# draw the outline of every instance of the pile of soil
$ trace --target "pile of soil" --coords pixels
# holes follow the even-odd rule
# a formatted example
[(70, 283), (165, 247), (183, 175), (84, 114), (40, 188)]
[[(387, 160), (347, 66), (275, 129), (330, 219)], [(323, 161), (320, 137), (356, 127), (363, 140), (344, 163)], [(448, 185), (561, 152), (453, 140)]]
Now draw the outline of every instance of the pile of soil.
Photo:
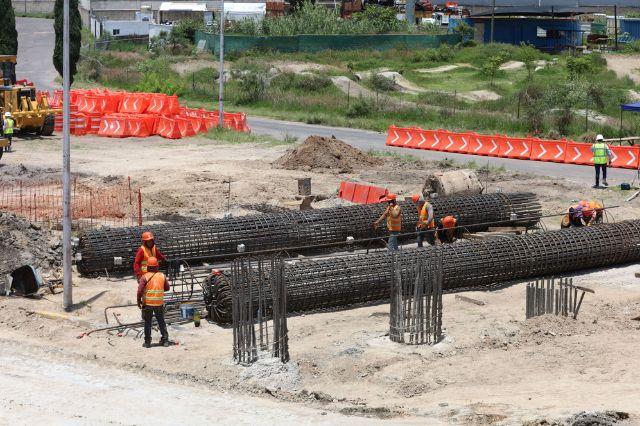
[(26, 265), (30, 265), (39, 269), (43, 274), (48, 275), (60, 269), (62, 259), (62, 248), (60, 240), (55, 238), (50, 232), (46, 231), (24, 219), (10, 213), (0, 212), (0, 279), (17, 268)]
[(293, 150), (285, 154), (274, 162), (274, 166), (290, 170), (302, 170), (306, 171), (319, 170), (329, 170), (336, 171), (340, 173), (350, 172), (354, 170), (382, 165), (384, 160), (369, 155), (361, 151), (334, 137), (328, 138), (317, 136), (310, 136), (300, 145)]

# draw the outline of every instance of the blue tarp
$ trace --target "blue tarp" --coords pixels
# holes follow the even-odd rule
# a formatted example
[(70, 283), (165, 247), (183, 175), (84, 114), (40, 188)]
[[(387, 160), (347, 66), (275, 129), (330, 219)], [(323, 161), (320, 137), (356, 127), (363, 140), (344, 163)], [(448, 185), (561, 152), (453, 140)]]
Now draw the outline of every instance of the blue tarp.
[(640, 102), (636, 102), (638, 103), (622, 104), (621, 105), (621, 110), (624, 111), (629, 111), (640, 112)]

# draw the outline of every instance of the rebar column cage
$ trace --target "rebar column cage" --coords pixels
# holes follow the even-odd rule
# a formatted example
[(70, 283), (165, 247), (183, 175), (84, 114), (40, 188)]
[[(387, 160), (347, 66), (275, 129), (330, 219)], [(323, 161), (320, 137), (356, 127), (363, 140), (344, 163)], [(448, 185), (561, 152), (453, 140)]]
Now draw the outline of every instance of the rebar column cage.
[[(372, 225), (386, 207), (385, 203), (345, 206), (323, 209), (194, 221), (138, 227), (100, 229), (82, 232), (76, 252), (81, 255), (77, 262), (78, 271), (83, 274), (92, 274), (117, 271), (131, 271), (135, 253), (139, 246), (141, 233), (147, 230), (152, 231), (161, 250), (171, 260), (185, 260), (194, 265), (214, 258), (218, 261), (238, 256), (238, 245), (244, 244), (246, 253), (267, 250), (283, 250), (290, 254), (318, 252), (318, 245), (334, 243), (339, 246), (321, 249), (326, 252), (341, 251), (348, 246), (340, 244), (350, 236), (357, 240), (386, 237), (386, 228), (374, 229)], [(541, 207), (535, 195), (530, 193), (496, 193), (458, 196), (436, 199), (432, 202), (436, 218), (451, 214), (460, 217), (460, 225), (471, 231), (479, 231), (492, 226), (510, 225), (525, 226), (534, 226), (541, 219)], [(414, 232), (417, 219), (417, 210), (413, 202), (401, 202), (403, 217), (403, 233)], [(113, 258), (121, 258), (117, 265)]]
[(392, 274), (390, 304), (390, 320), (389, 337), (392, 342), (416, 345), (421, 344), (435, 344), (441, 340), (442, 332), (442, 266), (441, 259), (437, 258), (434, 262), (429, 263), (424, 259), (406, 258), (401, 254), (392, 256)]
[(251, 364), (267, 353), (285, 363), (289, 361), (286, 298), (286, 285), (283, 260), (275, 257), (267, 258), (241, 258), (234, 261), (231, 266), (231, 285), (230, 292), (232, 303), (233, 357), (239, 364)]
[[(524, 278), (557, 275), (568, 272), (640, 261), (640, 221), (625, 221), (588, 227), (574, 228), (507, 237), (495, 237), (474, 241), (461, 241), (448, 245), (403, 250), (406, 259), (425, 259), (428, 264), (441, 256), (443, 267), (443, 290), (449, 290), (482, 287)], [(389, 300), (393, 256), (385, 252), (375, 252), (367, 254), (295, 261), (285, 264), (285, 272), (287, 283), (287, 308), (289, 312), (300, 312), (336, 308)], [(224, 278), (218, 278), (207, 291), (213, 296), (208, 304), (209, 312), (213, 319), (223, 322), (230, 322), (231, 301), (228, 295), (228, 287)]]

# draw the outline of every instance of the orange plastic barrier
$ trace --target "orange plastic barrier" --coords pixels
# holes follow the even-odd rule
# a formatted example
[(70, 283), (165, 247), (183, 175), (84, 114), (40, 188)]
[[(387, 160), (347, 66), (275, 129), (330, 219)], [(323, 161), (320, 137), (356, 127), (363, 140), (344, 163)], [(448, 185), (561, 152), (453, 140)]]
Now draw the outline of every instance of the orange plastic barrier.
[(144, 113), (147, 109), (150, 103), (149, 98), (146, 94), (142, 93), (136, 94), (128, 94), (124, 95), (119, 105), (118, 113), (139, 114)]
[(593, 155), (591, 151), (591, 145), (587, 143), (567, 142), (567, 152), (565, 158), (565, 163), (574, 164), (585, 165), (589, 165), (593, 164)]
[(97, 134), (101, 136), (112, 137), (116, 137), (120, 138), (129, 136), (127, 130), (128, 126), (127, 125), (126, 120), (121, 117), (115, 116), (103, 116), (101, 120), (100, 128)]
[(474, 134), (472, 138), (471, 146), (468, 153), (472, 154), (486, 156), (498, 156), (499, 150), (499, 145), (497, 140), (499, 140), (499, 136), (491, 136)]
[(611, 153), (612, 151), (611, 166), (614, 167), (636, 169), (640, 166), (639, 157), (640, 159), (640, 147), (634, 146), (615, 146), (610, 147)]
[(363, 204), (370, 204), (382, 202), (388, 193), (388, 189), (370, 185), (344, 181), (342, 181), (338, 192), (338, 196), (343, 199), (356, 203)]
[(503, 136), (500, 140), (499, 144), (500, 148), (498, 156), (507, 158), (522, 159), (529, 159), (531, 155), (531, 140), (524, 138), (514, 138)]
[(540, 161), (546, 161), (564, 163), (567, 150), (567, 141), (563, 140), (559, 141), (551, 140), (544, 140), (532, 139), (531, 144), (531, 160)]

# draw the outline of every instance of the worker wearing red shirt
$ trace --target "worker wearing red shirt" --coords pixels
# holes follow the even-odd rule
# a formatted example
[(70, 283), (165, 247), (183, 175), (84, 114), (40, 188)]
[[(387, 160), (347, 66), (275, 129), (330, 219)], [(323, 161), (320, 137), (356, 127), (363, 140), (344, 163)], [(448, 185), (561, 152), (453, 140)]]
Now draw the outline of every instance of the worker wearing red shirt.
[(135, 258), (133, 267), (134, 273), (138, 279), (147, 272), (147, 265), (149, 257), (155, 257), (160, 262), (166, 262), (166, 258), (160, 251), (155, 244), (153, 234), (148, 231), (142, 233), (142, 245), (137, 251)]

